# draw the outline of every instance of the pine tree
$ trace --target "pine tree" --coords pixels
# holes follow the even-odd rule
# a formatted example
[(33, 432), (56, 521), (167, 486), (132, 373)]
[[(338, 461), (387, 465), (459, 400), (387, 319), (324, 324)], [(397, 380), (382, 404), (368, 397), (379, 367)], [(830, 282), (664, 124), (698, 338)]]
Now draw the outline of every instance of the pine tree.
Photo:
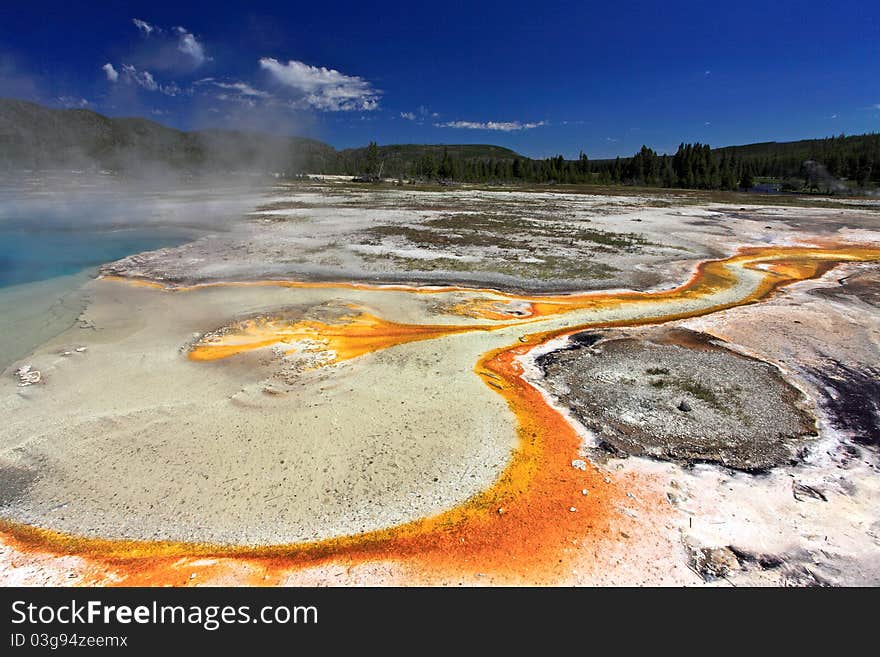
[(366, 173), (372, 175), (377, 175), (379, 171), (379, 151), (377, 142), (370, 141), (366, 151)]
[(444, 150), (440, 165), (438, 170), (438, 174), (441, 179), (450, 179), (454, 177), (454, 167), (453, 162), (449, 155), (447, 147)]

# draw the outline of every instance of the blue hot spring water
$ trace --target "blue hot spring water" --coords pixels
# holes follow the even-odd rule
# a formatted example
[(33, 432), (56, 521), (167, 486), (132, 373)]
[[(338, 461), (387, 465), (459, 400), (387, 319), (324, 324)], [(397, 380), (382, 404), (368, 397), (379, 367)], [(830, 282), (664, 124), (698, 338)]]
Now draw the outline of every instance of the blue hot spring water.
[(69, 206), (61, 217), (41, 204), (19, 204), (13, 207), (0, 203), (0, 372), (25, 357), (34, 349), (73, 325), (87, 303), (88, 296), (83, 285), (96, 275), (100, 265), (138, 252), (180, 244), (195, 238), (199, 231), (181, 226), (156, 223), (146, 225), (133, 222), (129, 225), (116, 222), (97, 221), (85, 205), (71, 213)]

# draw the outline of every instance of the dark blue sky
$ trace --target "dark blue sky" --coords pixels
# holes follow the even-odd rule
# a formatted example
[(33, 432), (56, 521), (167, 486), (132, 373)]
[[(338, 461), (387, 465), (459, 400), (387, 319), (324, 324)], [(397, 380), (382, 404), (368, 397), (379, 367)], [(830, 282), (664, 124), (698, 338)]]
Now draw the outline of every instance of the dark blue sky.
[(382, 143), (498, 143), (532, 156), (575, 155), (581, 148), (592, 158), (630, 154), (644, 143), (662, 152), (673, 150), (680, 141), (701, 141), (716, 145), (880, 131), (880, 2), (823, 1), (651, 2), (363, 2), (11, 2), (0, 6), (0, 95), (30, 99), (60, 107), (82, 105), (111, 116), (142, 115), (179, 128), (225, 126), (309, 135), (344, 148), (374, 139)]

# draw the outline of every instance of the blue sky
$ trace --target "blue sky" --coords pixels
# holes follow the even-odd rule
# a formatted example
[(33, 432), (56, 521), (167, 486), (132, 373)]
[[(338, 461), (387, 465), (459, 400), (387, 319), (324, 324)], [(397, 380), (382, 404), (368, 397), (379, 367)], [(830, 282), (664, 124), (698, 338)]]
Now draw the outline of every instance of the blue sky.
[(714, 146), (880, 131), (880, 2), (823, 1), (653, 2), (336, 2), (11, 2), (0, 7), (0, 95), (34, 100), (58, 107), (83, 106), (111, 116), (143, 116), (183, 129), (218, 126), (312, 136), (340, 148), (368, 143), (496, 143), (534, 157), (585, 152), (592, 158), (633, 154), (643, 143), (661, 152), (673, 151), (680, 141), (702, 141)]

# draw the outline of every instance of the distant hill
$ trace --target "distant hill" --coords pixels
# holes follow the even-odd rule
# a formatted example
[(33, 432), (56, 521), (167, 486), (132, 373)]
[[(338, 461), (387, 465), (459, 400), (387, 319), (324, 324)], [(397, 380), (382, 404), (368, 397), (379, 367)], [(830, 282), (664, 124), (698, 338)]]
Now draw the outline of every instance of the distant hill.
[[(711, 152), (716, 158), (731, 157), (741, 160), (754, 162), (764, 160), (773, 160), (784, 159), (796, 162), (798, 166), (806, 160), (822, 160), (827, 159), (836, 152), (847, 152), (875, 149), (880, 141), (880, 136), (876, 132), (867, 134), (808, 139), (786, 142), (772, 141), (712, 148)], [(615, 158), (593, 159), (593, 164), (607, 164), (615, 162)], [(624, 162), (632, 158), (618, 158)]]
[(290, 176), (301, 172), (396, 177), (484, 182), (522, 182), (580, 184), (619, 184), (708, 189), (752, 189), (757, 179), (771, 180), (783, 189), (825, 192), (875, 188), (880, 182), (880, 134), (834, 137), (787, 142), (768, 142), (711, 149), (708, 144), (682, 144), (674, 155), (659, 155), (646, 146), (632, 157), (590, 161), (583, 153), (578, 160), (567, 160), (560, 156), (539, 160), (527, 158), (507, 148), (483, 144), (455, 145), (429, 144), (371, 145), (338, 151), (326, 143), (311, 139), (226, 130), (180, 131), (143, 118), (111, 118), (83, 109), (59, 110), (24, 101), (0, 99), (0, 170), (41, 169), (105, 169), (135, 174), (156, 169), (184, 172), (280, 173)]
[(674, 155), (658, 155), (646, 147), (632, 157), (590, 162), (589, 169), (600, 182), (709, 189), (752, 188), (757, 179), (764, 179), (764, 185), (785, 191), (810, 191), (822, 193), (867, 191), (876, 188), (880, 182), (880, 133), (785, 142), (769, 142), (714, 148), (706, 144), (681, 144)]
[[(79, 109), (57, 110), (22, 100), (0, 99), (0, 169), (22, 169), (93, 168), (130, 172), (161, 167), (182, 171), (248, 172), (253, 171), (296, 173), (362, 173), (366, 164), (366, 147), (337, 151), (330, 145), (313, 139), (277, 136), (260, 133), (213, 129), (188, 132), (180, 131), (143, 118), (110, 118), (89, 110)], [(490, 145), (391, 145), (378, 147), (380, 160), (389, 174), (412, 170), (416, 162), (428, 155), (440, 160), (445, 150), (455, 159), (513, 159), (521, 156), (509, 149)]]
[(306, 170), (321, 170), (334, 166), (336, 151), (330, 145), (311, 139), (224, 130), (184, 132), (141, 118), (112, 118), (84, 109), (56, 110), (26, 101), (0, 99), (0, 169), (96, 168), (129, 172), (136, 172), (160, 167), (183, 171), (281, 171), (293, 173)]
[[(376, 155), (384, 176), (410, 176), (433, 177), (437, 172), (438, 167), (445, 157), (456, 163), (455, 170), (460, 171), (469, 164), (481, 161), (510, 161), (526, 158), (510, 149), (494, 145), (478, 144), (453, 145), (433, 144), (400, 144), (378, 146)], [(355, 174), (371, 170), (368, 146), (343, 150), (338, 153), (337, 172)]]
[[(508, 148), (492, 145), (477, 144), (451, 145), (436, 144), (432, 145), (404, 144), (378, 146), (380, 157), (385, 160), (398, 161), (415, 161), (427, 155), (439, 159), (448, 151), (449, 156), (458, 159), (476, 159), (480, 158), (505, 159), (523, 158), (523, 156)], [(367, 147), (340, 150), (340, 156), (366, 157)]]
[(777, 177), (797, 175), (806, 161), (820, 163), (832, 176), (858, 181), (863, 185), (871, 181), (880, 182), (880, 134), (864, 134), (784, 142), (767, 142), (712, 149), (717, 157), (732, 157), (751, 164), (753, 168), (759, 175)]
[(799, 159), (816, 159), (835, 148), (856, 148), (875, 143), (877, 139), (877, 134), (862, 134), (864, 135), (844, 136), (801, 140), (788, 142), (764, 142), (715, 148), (712, 152), (721, 156), (725, 155), (737, 157), (743, 159), (753, 159), (787, 157), (793, 157)]

